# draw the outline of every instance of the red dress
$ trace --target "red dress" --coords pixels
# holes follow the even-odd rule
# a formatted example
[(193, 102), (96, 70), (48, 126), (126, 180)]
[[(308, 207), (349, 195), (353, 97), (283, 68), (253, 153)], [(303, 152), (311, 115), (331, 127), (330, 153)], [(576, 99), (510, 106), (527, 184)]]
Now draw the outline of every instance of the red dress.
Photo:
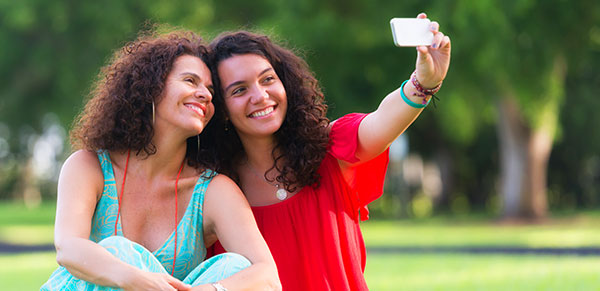
[[(349, 114), (339, 119), (333, 124), (330, 135), (330, 147), (318, 171), (321, 177), (319, 188), (304, 187), (297, 194), (282, 202), (268, 206), (252, 207), (258, 226), (268, 245), (277, 265), (280, 278), (284, 291), (297, 290), (368, 290), (364, 277), (366, 254), (364, 242), (359, 226), (359, 220), (368, 220), (367, 204), (380, 197), (383, 191), (383, 184), (388, 162), (388, 154), (387, 150), (375, 159), (358, 165), (353, 168), (355, 178), (353, 182), (348, 184), (343, 178), (337, 159), (353, 163), (359, 161), (355, 156), (357, 145), (358, 126), (366, 114)], [(213, 254), (225, 252), (219, 244), (215, 244)]]

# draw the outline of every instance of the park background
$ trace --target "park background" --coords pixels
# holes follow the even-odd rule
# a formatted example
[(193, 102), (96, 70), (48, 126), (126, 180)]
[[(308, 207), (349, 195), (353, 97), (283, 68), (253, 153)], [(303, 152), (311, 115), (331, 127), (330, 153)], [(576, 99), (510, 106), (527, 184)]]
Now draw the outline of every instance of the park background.
[[(77, 113), (81, 110), (101, 67), (106, 64), (114, 50), (135, 39), (139, 31), (159, 24), (195, 30), (209, 40), (223, 31), (243, 28), (270, 34), (275, 41), (294, 49), (305, 58), (324, 89), (331, 120), (350, 112), (372, 112), (386, 94), (396, 89), (414, 70), (416, 51), (412, 48), (394, 47), (388, 20), (394, 17), (414, 17), (421, 11), (440, 24), (440, 30), (452, 38), (451, 66), (435, 107), (430, 105), (393, 146), (385, 196), (371, 205), (372, 221), (363, 224), (369, 255), (366, 273), (372, 290), (535, 290), (594, 289), (600, 286), (599, 268), (600, 226), (600, 113), (600, 1), (477, 0), (432, 1), (306, 0), (280, 1), (202, 0), (182, 1), (128, 0), (78, 1), (56, 0), (0, 0), (0, 242), (4, 245), (47, 245), (52, 243), (52, 226), (57, 177), (62, 163), (71, 152), (67, 133)], [(38, 252), (0, 252), (0, 289), (7, 290), (36, 289), (56, 266), (52, 251)], [(499, 250), (523, 249), (517, 256)]]

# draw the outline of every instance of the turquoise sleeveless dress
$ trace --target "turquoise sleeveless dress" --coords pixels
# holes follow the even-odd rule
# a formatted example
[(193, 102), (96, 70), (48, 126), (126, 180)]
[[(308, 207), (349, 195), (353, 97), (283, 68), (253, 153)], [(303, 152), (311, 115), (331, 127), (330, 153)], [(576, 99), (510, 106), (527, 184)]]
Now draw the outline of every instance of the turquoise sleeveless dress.
[[(206, 251), (203, 236), (203, 204), (206, 188), (216, 174), (213, 170), (206, 170), (199, 178), (194, 188), (192, 196), (184, 215), (177, 227), (177, 256), (174, 277), (193, 286), (216, 282), (228, 277), (249, 266), (250, 262), (240, 254), (228, 253), (213, 257), (205, 261)], [(171, 234), (162, 246), (152, 253), (144, 247), (123, 237), (121, 219), (117, 222), (117, 235), (114, 236), (115, 221), (118, 214), (118, 196), (113, 168), (108, 151), (99, 151), (98, 156), (104, 176), (104, 186), (103, 193), (96, 206), (92, 221), (90, 240), (95, 242), (104, 247), (111, 253), (123, 261), (129, 264), (150, 272), (171, 274), (173, 263), (175, 232)], [(42, 286), (40, 290), (120, 290), (114, 288), (101, 286), (82, 280), (70, 274), (62, 265), (52, 274), (47, 282)]]

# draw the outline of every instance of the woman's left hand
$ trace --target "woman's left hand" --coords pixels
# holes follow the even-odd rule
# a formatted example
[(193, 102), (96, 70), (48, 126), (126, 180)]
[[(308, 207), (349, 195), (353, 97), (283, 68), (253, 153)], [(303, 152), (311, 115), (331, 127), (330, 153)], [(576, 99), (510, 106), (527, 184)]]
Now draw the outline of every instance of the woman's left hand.
[[(449, 37), (439, 31), (439, 24), (433, 20), (430, 25), (430, 28), (434, 36), (431, 46), (418, 46), (417, 49), (418, 54), (416, 63), (417, 79), (422, 86), (426, 89), (433, 88), (440, 84), (444, 79), (448, 70), (450, 59), (451, 45)], [(421, 13), (416, 17), (422, 19), (427, 17), (426, 13)]]

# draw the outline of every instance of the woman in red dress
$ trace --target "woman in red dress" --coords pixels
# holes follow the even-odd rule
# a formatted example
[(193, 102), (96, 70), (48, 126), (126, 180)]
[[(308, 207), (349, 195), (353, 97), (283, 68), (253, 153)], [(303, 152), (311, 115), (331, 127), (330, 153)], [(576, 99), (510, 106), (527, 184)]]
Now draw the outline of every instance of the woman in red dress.
[[(387, 148), (418, 116), (441, 84), (447, 73), (450, 57), (450, 39), (438, 30), (438, 24), (432, 21), (433, 45), (419, 47), (415, 72), (402, 86), (385, 97), (376, 111), (368, 114), (349, 114), (331, 123), (326, 117), (326, 106), (318, 83), (309, 70), (305, 62), (290, 51), (273, 43), (265, 36), (242, 31), (222, 34), (211, 43), (212, 56), (209, 61), (217, 90), (214, 101), (218, 111), (203, 138), (210, 139), (206, 146), (217, 145), (211, 149), (220, 163), (219, 172), (227, 174), (238, 183), (252, 207), (255, 218), (276, 262), (283, 290), (368, 290), (364, 276), (365, 260), (365, 248), (358, 221), (368, 219), (367, 204), (381, 196), (388, 159)], [(420, 14), (418, 18), (426, 18), (426, 14)]]

